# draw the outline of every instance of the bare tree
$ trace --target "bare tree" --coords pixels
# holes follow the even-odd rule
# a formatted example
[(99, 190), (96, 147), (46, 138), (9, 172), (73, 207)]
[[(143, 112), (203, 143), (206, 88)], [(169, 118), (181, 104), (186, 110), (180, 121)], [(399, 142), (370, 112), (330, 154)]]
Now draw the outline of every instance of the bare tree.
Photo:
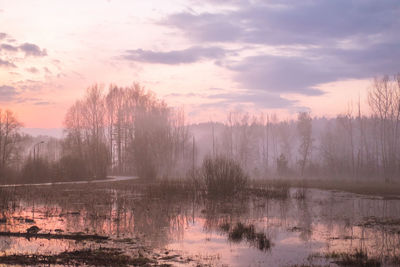
[(19, 131), (21, 124), (16, 118), (12, 111), (8, 110), (2, 111), (0, 108), (0, 178), (2, 175), (10, 165), (12, 163), (14, 155), (17, 153), (16, 148), (17, 142), (19, 138)]
[(65, 121), (67, 137), (64, 146), (66, 154), (78, 160), (82, 160), (85, 164), (85, 168), (87, 171), (87, 175), (91, 178), (103, 178), (107, 175), (108, 161), (108, 155), (105, 139), (105, 113), (104, 100), (100, 88), (97, 86), (88, 87), (85, 98), (81, 101), (78, 101), (68, 110)]
[(392, 79), (388, 76), (384, 76), (380, 78), (375, 78), (373, 85), (368, 96), (368, 101), (373, 113), (374, 117), (378, 118), (379, 124), (379, 134), (380, 160), (384, 177), (387, 182), (391, 180), (396, 172), (397, 157), (398, 149), (400, 109), (400, 87), (399, 76), (397, 76)]
[(308, 163), (311, 152), (312, 144), (312, 120), (309, 113), (305, 112), (302, 112), (298, 114), (298, 122), (297, 127), (300, 140), (300, 142), (299, 153), (301, 158), (299, 162), (301, 169), (301, 176), (305, 175), (304, 174), (304, 171), (307, 164)]
[(354, 129), (353, 124), (354, 124), (351, 110), (350, 107), (347, 113), (343, 115), (339, 115), (336, 119), (338, 123), (338, 124), (341, 128), (340, 130), (344, 131), (346, 134), (346, 139), (341, 141), (344, 142), (348, 143), (348, 148), (350, 149), (345, 149), (349, 151), (348, 153), (345, 154), (350, 154), (350, 156), (346, 155), (342, 155), (343, 158), (347, 161), (351, 163), (351, 176), (354, 177), (356, 172), (355, 157), (354, 153), (355, 149), (354, 140)]

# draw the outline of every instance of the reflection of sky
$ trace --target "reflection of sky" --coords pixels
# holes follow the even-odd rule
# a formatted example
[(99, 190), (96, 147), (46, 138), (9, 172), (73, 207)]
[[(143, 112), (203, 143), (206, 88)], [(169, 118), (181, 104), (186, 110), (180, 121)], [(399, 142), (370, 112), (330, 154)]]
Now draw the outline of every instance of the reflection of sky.
[(318, 251), (324, 246), (324, 242), (319, 240), (314, 240), (310, 242), (303, 242), (299, 237), (299, 233), (283, 231), (277, 233), (272, 240), (273, 246), (270, 251), (261, 251), (248, 245), (245, 241), (238, 243), (229, 242), (226, 235), (219, 232), (209, 232), (205, 233), (203, 227), (205, 219), (197, 218), (195, 223), (189, 228), (185, 229), (185, 239), (173, 242), (168, 245), (168, 248), (192, 254), (199, 255), (200, 258), (206, 258), (211, 255), (219, 258), (222, 264), (229, 264), (229, 266), (275, 266), (279, 266), (282, 264), (295, 264), (304, 261), (311, 252)]
[[(167, 247), (206, 258), (210, 255), (220, 259), (220, 263), (232, 266), (285, 266), (303, 263), (307, 263), (308, 256), (315, 253), (342, 252), (348, 252), (352, 253), (357, 249), (366, 249), (371, 257), (378, 257), (382, 255), (396, 255), (396, 246), (400, 245), (399, 236), (387, 229), (366, 228), (355, 225), (364, 218), (370, 216), (390, 215), (394, 218), (400, 218), (400, 201), (391, 201), (390, 203), (377, 199), (360, 198), (348, 193), (330, 193), (317, 190), (313, 190), (314, 195), (308, 198), (307, 203), (291, 201), (288, 210), (282, 214), (282, 203), (271, 201), (266, 205), (270, 217), (259, 217), (261, 212), (249, 211), (255, 217), (247, 218), (247, 222), (255, 225), (256, 229), (263, 230), (272, 241), (273, 245), (270, 251), (263, 252), (251, 246), (245, 241), (238, 243), (229, 242), (226, 235), (215, 227), (213, 231), (208, 230), (204, 233), (204, 225), (209, 225), (202, 216), (196, 218), (195, 223), (184, 230), (184, 239), (171, 242)], [(378, 208), (383, 205), (395, 209), (389, 214)], [(382, 251), (382, 244), (390, 244), (386, 251)], [(317, 258), (313, 260), (323, 264), (324, 258)]]
[[(276, 266), (307, 262), (307, 258), (311, 253), (340, 252), (352, 252), (356, 249), (366, 249), (369, 256), (395, 255), (400, 242), (398, 225), (388, 225), (376, 227), (362, 227), (361, 224), (367, 220), (400, 220), (400, 201), (364, 197), (346, 193), (336, 193), (317, 190), (310, 190), (305, 202), (292, 199), (284, 201), (259, 199), (236, 202), (209, 202), (197, 204), (190, 202), (141, 199), (121, 191), (112, 190), (98, 198), (85, 197), (78, 201), (66, 201), (56, 195), (42, 198), (35, 196), (20, 199), (14, 210), (6, 211), (7, 223), (0, 224), (0, 231), (24, 232), (29, 227), (35, 224), (45, 233), (52, 232), (56, 229), (62, 229), (67, 233), (80, 232), (110, 236), (115, 239), (127, 238), (139, 236), (149, 244), (160, 248), (167, 247), (191, 256), (215, 263), (228, 264), (232, 266)], [(47, 252), (56, 253), (66, 249), (73, 249), (83, 245), (74, 241), (16, 238), (0, 237), (0, 250), (6, 253), (21, 252), (28, 253)], [(218, 226), (229, 221), (233, 226), (238, 222), (255, 225), (256, 232), (263, 232), (273, 243), (270, 251), (260, 251), (246, 241), (235, 243), (228, 241), (227, 233), (222, 231)], [(34, 219), (35, 223), (25, 223), (24, 218)], [(89, 193), (99, 192), (95, 190)]]

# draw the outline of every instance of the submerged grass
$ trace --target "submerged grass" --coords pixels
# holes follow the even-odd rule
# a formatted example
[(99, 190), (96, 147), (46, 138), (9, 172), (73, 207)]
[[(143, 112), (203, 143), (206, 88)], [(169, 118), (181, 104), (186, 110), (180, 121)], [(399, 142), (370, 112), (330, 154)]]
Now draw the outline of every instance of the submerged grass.
[(332, 252), (325, 255), (325, 258), (329, 259), (333, 259), (333, 263), (334, 263), (340, 266), (362, 267), (380, 267), (382, 264), (380, 260), (374, 258), (370, 258), (367, 253), (361, 250), (356, 250), (352, 253), (346, 253), (342, 252), (340, 253), (336, 252)]
[(276, 180), (272, 180), (269, 184), (264, 181), (258, 180), (252, 180), (249, 185), (248, 190), (247, 190), (250, 195), (253, 195), (259, 197), (267, 198), (282, 199), (286, 199), (290, 197), (290, 184), (285, 181)]
[(254, 225), (245, 225), (239, 221), (237, 224), (232, 227), (229, 223), (224, 223), (219, 226), (221, 230), (228, 233), (228, 239), (233, 242), (240, 242), (243, 240), (245, 240), (253, 246), (260, 250), (265, 251), (270, 249), (272, 245), (271, 241), (266, 237), (265, 233), (261, 232), (256, 232)]
[(211, 199), (209, 200), (240, 198), (240, 199), (252, 196), (261, 198), (274, 199), (278, 199), (282, 200), (290, 198), (290, 187), (288, 183), (282, 182), (278, 182), (272, 185), (266, 185), (253, 181), (246, 185), (242, 184), (240, 190), (236, 189), (234, 194), (229, 190), (229, 194), (222, 189), (213, 189), (211, 194), (209, 189), (205, 184), (201, 184), (198, 179), (169, 179), (167, 180), (161, 180), (156, 182), (139, 185), (142, 187), (146, 197), (160, 199), (201, 199)]

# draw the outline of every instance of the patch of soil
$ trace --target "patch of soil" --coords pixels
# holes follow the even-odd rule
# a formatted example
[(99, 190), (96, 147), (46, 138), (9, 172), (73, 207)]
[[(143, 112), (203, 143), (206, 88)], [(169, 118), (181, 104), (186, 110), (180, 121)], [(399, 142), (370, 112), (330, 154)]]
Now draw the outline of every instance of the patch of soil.
[(154, 262), (151, 260), (141, 256), (134, 258), (124, 254), (120, 249), (108, 248), (100, 248), (95, 250), (89, 249), (70, 251), (72, 252), (65, 252), (55, 255), (20, 255), (22, 254), (2, 256), (0, 258), (0, 263), (10, 265), (46, 265), (50, 264), (67, 265), (77, 265), (106, 266), (143, 266)]
[(19, 237), (23, 237), (28, 239), (32, 238), (53, 239), (64, 239), (80, 241), (85, 240), (92, 240), (96, 241), (107, 240), (110, 238), (106, 236), (94, 235), (87, 235), (78, 233), (76, 234), (59, 234), (41, 233), (31, 234), (33, 233), (9, 232), (0, 232), (0, 236)]

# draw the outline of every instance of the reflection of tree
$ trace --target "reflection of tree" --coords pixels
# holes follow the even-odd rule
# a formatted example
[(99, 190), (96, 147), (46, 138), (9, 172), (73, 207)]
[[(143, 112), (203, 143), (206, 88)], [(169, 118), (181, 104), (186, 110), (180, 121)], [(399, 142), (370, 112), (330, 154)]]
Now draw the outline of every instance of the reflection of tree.
[(236, 199), (231, 201), (221, 200), (209, 200), (205, 201), (204, 209), (201, 212), (201, 216), (205, 218), (204, 226), (204, 230), (208, 232), (212, 231), (222, 233), (229, 239), (230, 236), (235, 234), (235, 232), (240, 225), (244, 226), (243, 231), (243, 235), (238, 234), (244, 239), (239, 238), (240, 241), (245, 240), (252, 246), (264, 250), (270, 248), (271, 243), (278, 233), (286, 223), (286, 219), (289, 206), (289, 202), (287, 201), (268, 199), (264, 198), (250, 197), (251, 198)]
[(182, 203), (145, 199), (135, 205), (134, 209), (135, 227), (135, 232), (144, 233), (147, 237), (158, 245), (166, 245), (171, 238), (176, 239), (182, 239), (184, 230), (190, 219), (190, 207)]
[[(186, 228), (197, 221), (204, 222), (204, 231), (228, 233), (219, 229), (222, 224), (230, 224), (230, 231), (239, 222), (247, 227), (253, 225), (256, 233), (262, 232), (274, 243), (277, 234), (286, 231), (288, 227), (296, 226), (296, 231), (300, 232), (299, 238), (305, 242), (315, 239), (322, 241), (331, 248), (345, 252), (352, 252), (357, 249), (368, 252), (368, 255), (382, 259), (399, 255), (400, 239), (399, 227), (400, 215), (400, 207), (397, 200), (385, 200), (361, 198), (357, 196), (334, 193), (329, 194), (311, 190), (307, 193), (311, 196), (303, 201), (291, 200), (281, 200), (253, 197), (229, 200), (200, 200), (196, 203), (192, 199), (138, 195), (143, 189), (114, 189), (98, 185), (82, 185), (70, 187), (24, 188), (15, 189), (15, 199), (3, 206), (8, 210), (4, 213), (7, 219), (15, 217), (34, 218), (39, 227), (47, 231), (59, 228), (73, 232), (86, 232), (109, 235), (113, 238), (131, 238), (143, 233), (144, 240), (151, 241), (153, 245), (164, 246), (172, 240), (180, 240), (185, 238), (184, 233)], [(0, 225), (2, 231), (26, 231), (26, 223), (12, 226), (8, 223)], [(0, 243), (0, 248), (3, 248), (6, 244)]]
[(14, 212), (7, 213), (6, 217), (12, 217), (18, 214), (29, 214), (29, 218), (44, 216), (49, 216), (45, 219), (46, 225), (42, 226), (46, 231), (54, 230), (60, 228), (69, 232), (88, 232), (120, 238), (134, 237), (139, 234), (145, 235), (146, 239), (156, 245), (162, 246), (168, 243), (170, 239), (182, 239), (185, 227), (192, 221), (194, 204), (190, 201), (175, 199), (162, 199), (142, 197), (133, 199), (134, 192), (122, 190), (107, 189), (97, 185), (92, 185), (83, 189), (73, 186), (70, 191), (60, 187), (54, 187), (22, 189), (17, 193), (19, 201), (18, 209)]
[(213, 231), (218, 230), (219, 226), (223, 224), (237, 222), (249, 219), (249, 215), (250, 209), (248, 201), (234, 201), (236, 200), (231, 201), (214, 199), (205, 200), (204, 210), (201, 211), (205, 219), (204, 225), (203, 227), (205, 231)]
[(313, 229), (312, 228), (313, 219), (312, 221), (312, 215), (309, 209), (307, 201), (298, 201), (298, 207), (300, 211), (301, 211), (299, 220), (300, 232), (300, 239), (306, 242), (308, 242), (311, 238)]
[(394, 224), (400, 220), (400, 208), (397, 201), (389, 200), (381, 200), (356, 197), (356, 196), (337, 197), (337, 193), (331, 192), (326, 202), (321, 203), (320, 212), (318, 213), (319, 223), (325, 226), (325, 231), (329, 234), (326, 240), (328, 247), (343, 252), (348, 252), (352, 253), (357, 250), (368, 254), (369, 257), (384, 260), (399, 255), (400, 239), (399, 227)]

